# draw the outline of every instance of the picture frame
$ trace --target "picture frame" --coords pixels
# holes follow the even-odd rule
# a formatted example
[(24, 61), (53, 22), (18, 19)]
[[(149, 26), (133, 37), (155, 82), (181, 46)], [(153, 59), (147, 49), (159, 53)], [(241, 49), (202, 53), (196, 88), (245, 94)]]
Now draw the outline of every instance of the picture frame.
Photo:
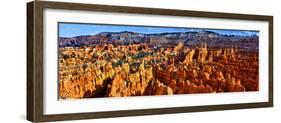
[[(252, 108), (273, 107), (273, 16), (226, 13), (196, 11), (180, 10), (149, 8), (133, 7), (121, 6), (99, 5), (91, 4), (73, 3), (59, 2), (35, 1), (27, 3), (27, 120), (34, 122), (46, 122), (53, 121), (72, 120), (89, 119), (102, 118), (117, 117), (134, 116), (149, 115), (164, 114), (179, 113), (196, 112), (209, 111), (222, 110), (241, 109)], [(100, 111), (84, 111), (65, 113), (54, 113), (46, 114), (46, 110), (48, 110), (48, 106), (46, 104), (48, 100), (46, 92), (51, 92), (48, 88), (48, 84), (44, 83), (48, 78), (46, 75), (47, 71), (45, 71), (47, 62), (50, 62), (45, 53), (48, 46), (46, 36), (50, 32), (55, 31), (51, 28), (45, 26), (50, 18), (55, 16), (49, 16), (46, 12), (50, 10), (61, 10), (62, 12), (69, 11), (70, 14), (76, 10), (78, 14), (96, 12), (109, 13), (117, 14), (116, 16), (120, 16), (119, 14), (124, 14), (124, 16), (133, 16), (138, 15), (148, 16), (147, 18), (155, 16), (159, 17), (160, 19), (165, 16), (169, 16), (169, 18), (180, 18), (191, 17), (199, 20), (203, 18), (206, 19), (214, 19), (235, 21), (258, 22), (265, 23), (265, 29), (260, 36), (265, 35), (268, 44), (266, 46), (267, 51), (262, 51), (267, 57), (259, 56), (265, 60), (262, 62), (267, 64), (265, 69), (267, 78), (265, 82), (266, 84), (265, 93), (263, 98), (267, 101), (257, 101), (249, 102), (222, 104), (198, 105), (183, 106), (185, 105), (171, 107), (151, 108), (124, 109), (120, 108), (112, 111), (108, 110)], [(263, 45), (265, 42), (259, 42), (259, 45)], [(114, 99), (104, 100), (108, 102)], [(56, 11), (51, 11), (51, 13), (56, 13)], [(61, 21), (55, 21), (56, 24)], [(56, 73), (56, 71), (51, 71), (52, 73)], [(149, 96), (149, 100), (153, 98)], [(251, 24), (250, 25), (255, 26), (255, 24)], [(58, 94), (52, 96), (56, 97)], [(128, 98), (127, 101), (132, 99)], [(178, 98), (177, 96), (172, 98)], [(136, 105), (136, 107), (141, 105)]]

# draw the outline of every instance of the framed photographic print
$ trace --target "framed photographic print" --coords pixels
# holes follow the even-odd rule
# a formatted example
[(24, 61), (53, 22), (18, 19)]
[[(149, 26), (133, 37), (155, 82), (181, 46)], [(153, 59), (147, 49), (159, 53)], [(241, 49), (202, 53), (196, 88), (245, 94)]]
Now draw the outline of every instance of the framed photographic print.
[(34, 1), (27, 4), (27, 117), (29, 121), (37, 122), (99, 118), (130, 116), (162, 114), (235, 109), (267, 107), (273, 107), (273, 16), (209, 12), (163, 9), (100, 5), (73, 3)]

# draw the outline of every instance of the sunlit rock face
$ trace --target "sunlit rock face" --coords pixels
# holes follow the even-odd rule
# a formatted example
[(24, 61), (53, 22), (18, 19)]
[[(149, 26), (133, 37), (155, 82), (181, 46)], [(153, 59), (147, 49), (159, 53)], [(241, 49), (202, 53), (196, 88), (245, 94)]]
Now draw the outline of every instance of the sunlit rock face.
[(207, 54), (208, 54), (207, 46), (206, 42), (205, 44), (201, 44), (201, 45), (202, 46), (197, 49), (198, 51), (197, 61), (201, 62), (205, 62)]
[(113, 97), (117, 97), (126, 96), (126, 87), (125, 83), (126, 85), (125, 81), (121, 75), (116, 75), (113, 80), (111, 84), (111, 85), (108, 86), (108, 95), (106, 96)]
[(196, 84), (192, 83), (188, 80), (186, 81), (182, 81), (178, 83), (178, 88), (177, 93), (180, 94), (185, 94), (200, 93), (212, 93), (212, 89), (209, 85), (205, 85), (201, 84), (197, 86)]
[(195, 50), (193, 49), (190, 51), (189, 51), (185, 57), (185, 61), (184, 59), (183, 63), (188, 64), (192, 63), (193, 61), (194, 53), (195, 55)]
[[(129, 74), (130, 70), (129, 71), (130, 66), (127, 64), (122, 66), (122, 71), (119, 72), (113, 79), (112, 83), (110, 83), (107, 89), (107, 95), (108, 97), (112, 97), (137, 96), (141, 96), (146, 94), (147, 93), (146, 90), (149, 83), (150, 82), (152, 81), (153, 77), (152, 68), (145, 68), (144, 65), (144, 61), (139, 67), (138, 69), (139, 71), (132, 73)], [(150, 92), (150, 94), (154, 94), (152, 93)]]
[(183, 42), (173, 46), (159, 48), (155, 48), (144, 43), (142, 44), (118, 45), (109, 44), (93, 46), (73, 47), (59, 47), (59, 95), (60, 99), (73, 99), (103, 97), (123, 97), (134, 96), (157, 95), (193, 94), (200, 93), (215, 93), (234, 92), (255, 91), (259, 90), (258, 54), (254, 51), (250, 51), (233, 47), (224, 48), (212, 47), (208, 47), (207, 43), (203, 43), (195, 47), (187, 47)]
[(159, 81), (157, 80), (154, 85), (154, 90), (152, 95), (173, 95), (173, 90), (169, 87), (165, 85)]

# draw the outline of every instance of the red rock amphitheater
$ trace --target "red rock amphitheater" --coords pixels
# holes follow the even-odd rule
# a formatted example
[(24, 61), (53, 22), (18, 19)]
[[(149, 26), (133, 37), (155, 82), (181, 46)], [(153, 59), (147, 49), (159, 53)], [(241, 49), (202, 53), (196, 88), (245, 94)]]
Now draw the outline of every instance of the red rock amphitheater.
[(120, 97), (133, 96), (156, 95), (190, 94), (199, 93), (219, 93), (234, 92), (259, 91), (258, 53), (254, 51), (250, 51), (233, 47), (223, 48), (208, 48), (206, 42), (196, 47), (187, 47), (180, 43), (177, 46), (156, 50), (144, 44), (119, 45), (115, 46), (109, 44), (94, 46), (68, 47), (59, 47), (59, 95), (60, 99), (75, 99), (84, 98), (107, 97)]

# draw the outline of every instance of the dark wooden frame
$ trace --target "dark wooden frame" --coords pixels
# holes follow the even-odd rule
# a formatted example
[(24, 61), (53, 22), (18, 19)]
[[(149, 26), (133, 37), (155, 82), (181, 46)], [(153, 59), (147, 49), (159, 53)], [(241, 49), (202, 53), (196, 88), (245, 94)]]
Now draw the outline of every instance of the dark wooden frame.
[[(273, 16), (239, 14), (227, 13), (208, 12), (194, 11), (178, 10), (162, 9), (144, 8), (134, 7), (116, 6), (102, 5), (86, 4), (72, 3), (52, 2), (40, 1), (35, 1), (27, 3), (27, 120), (34, 122), (56, 121), (65, 120), (72, 120), (87, 119), (100, 118), (115, 117), (132, 116), (147, 115), (164, 114), (177, 113), (194, 112), (205, 111), (222, 110), (239, 109), (250, 108), (269, 107), (273, 107)], [(268, 102), (234, 104), (218, 105), (202, 106), (184, 107), (170, 108), (148, 109), (136, 110), (114, 111), (105, 112), (87, 113), (60, 114), (56, 115), (47, 115), (43, 114), (43, 63), (43, 10), (47, 8), (56, 9), (66, 9), (73, 10), (94, 11), (113, 12), (122, 13), (133, 13), (144, 14), (161, 15), (184, 16), (194, 17), (217, 18), (228, 19), (251, 20), (264, 21), (269, 22), (269, 56), (268, 60), (269, 64), (269, 89)]]

